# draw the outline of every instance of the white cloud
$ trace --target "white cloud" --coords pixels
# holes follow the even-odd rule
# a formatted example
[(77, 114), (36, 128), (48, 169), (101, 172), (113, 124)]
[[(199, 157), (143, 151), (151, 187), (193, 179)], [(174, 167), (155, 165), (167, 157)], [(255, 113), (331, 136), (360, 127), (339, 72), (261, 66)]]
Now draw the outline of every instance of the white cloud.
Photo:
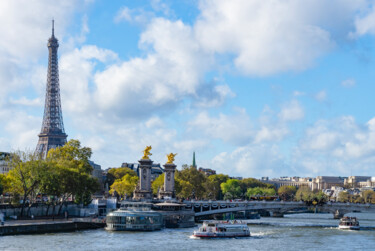
[(164, 15), (168, 16), (175, 13), (173, 11), (163, 0), (151, 0), (151, 5), (154, 10), (158, 12), (162, 12)]
[(126, 22), (142, 25), (147, 25), (150, 21), (151, 19), (155, 17), (155, 13), (148, 11), (143, 10), (145, 9), (131, 9), (125, 6), (118, 11), (118, 12), (114, 18), (114, 23), (119, 23), (123, 21), (128, 21)]
[(268, 125), (268, 126), (263, 125), (257, 132), (254, 141), (254, 143), (271, 142), (277, 142), (282, 140), (285, 136), (289, 134), (289, 130), (286, 126), (282, 124), (272, 126)]
[(347, 79), (341, 82), (341, 86), (349, 88), (354, 86), (356, 85), (356, 81), (353, 79)]
[(22, 97), (18, 99), (15, 99), (11, 97), (9, 101), (10, 104), (18, 105), (29, 106), (42, 106), (43, 104), (42, 100), (39, 98), (31, 99), (25, 98), (27, 97)]
[(197, 91), (195, 97), (195, 106), (196, 106), (200, 108), (205, 108), (218, 107), (224, 104), (225, 102), (228, 98), (232, 98), (236, 96), (232, 91), (228, 85), (215, 85), (209, 84), (211, 85), (202, 85)]
[[(38, 138), (37, 136), (40, 131), (41, 122), (41, 118), (29, 115), (26, 112), (14, 110), (8, 110), (0, 113), (0, 117), (1, 121), (4, 121), (3, 125), (9, 141), (4, 144), (8, 145), (7, 150), (8, 151), (22, 150), (33, 151), (36, 144)], [(32, 149), (28, 149), (29, 146), (33, 146)]]
[(85, 45), (80, 49), (75, 49), (62, 55), (61, 57), (59, 66), (60, 70), (60, 86), (62, 97), (63, 110), (72, 113), (78, 113), (81, 118), (83, 113), (96, 111), (95, 101), (92, 97), (92, 86), (90, 89), (90, 82), (92, 82), (92, 76), (94, 73), (95, 67), (97, 63), (107, 63), (116, 62), (118, 59), (116, 54), (109, 50), (97, 48), (96, 46)]
[(118, 12), (115, 17), (114, 20), (117, 23), (123, 21), (121, 20), (125, 20), (129, 22), (132, 21), (133, 18), (132, 17), (131, 10), (127, 7), (122, 7)]
[[(234, 62), (236, 67), (245, 74), (254, 75), (265, 75), (292, 70), (302, 70), (312, 65), (315, 59), (335, 46), (335, 41), (330, 31), (337, 29), (344, 23), (349, 26), (347, 15), (355, 13), (355, 5), (347, 2), (329, 1), (306, 1), (302, 2), (293, 0), (285, 1), (251, 1), (247, 0), (225, 1), (218, 1), (209, 0), (200, 2), (201, 14), (195, 26), (198, 39), (205, 49), (219, 53), (229, 53), (235, 56)], [(339, 20), (331, 23), (331, 27), (326, 27), (322, 21), (335, 13)]]
[(361, 13), (362, 15), (357, 16), (355, 19), (355, 31), (350, 33), (349, 36), (353, 38), (367, 34), (371, 34), (374, 35), (375, 33), (375, 8), (373, 4), (370, 9), (366, 10), (365, 14)]
[(326, 101), (327, 97), (327, 94), (325, 90), (323, 90), (319, 92), (314, 96), (316, 97), (314, 97), (317, 101), (322, 102)]
[(161, 117), (155, 117), (155, 116), (151, 118), (145, 123), (146, 127), (151, 129), (154, 128), (159, 128), (165, 125), (165, 123), (159, 118)]
[(307, 95), (303, 92), (299, 91), (294, 91), (293, 94), (294, 97), (297, 97)]
[(339, 173), (349, 175), (352, 169), (354, 175), (368, 175), (369, 170), (375, 165), (375, 135), (374, 118), (364, 125), (356, 123), (353, 117), (346, 116), (331, 120), (322, 120), (318, 121), (311, 127), (307, 129), (305, 134), (300, 140), (299, 146), (295, 150), (292, 163), (301, 173), (305, 172), (314, 175), (318, 174), (323, 175), (336, 175)]
[(235, 114), (231, 115), (219, 114), (218, 117), (212, 117), (206, 112), (202, 112), (197, 115), (193, 120), (189, 122), (190, 130), (192, 130), (200, 132), (204, 132), (207, 136), (220, 139), (226, 142), (232, 143), (236, 145), (243, 145), (249, 143), (253, 134), (253, 130), (252, 125), (249, 118), (244, 109), (239, 109)]
[(297, 100), (293, 100), (289, 102), (284, 104), (281, 109), (281, 110), (278, 115), (279, 119), (284, 122), (291, 121), (299, 120), (303, 118), (304, 116), (304, 111), (302, 107), (298, 101)]
[(282, 174), (286, 167), (284, 161), (283, 157), (276, 145), (264, 145), (261, 144), (249, 146), (236, 148), (233, 152), (223, 152), (215, 156), (212, 160), (212, 166), (220, 172), (223, 173), (228, 173), (228, 167), (231, 171), (231, 175), (235, 176), (248, 177), (255, 177), (259, 178), (262, 176), (269, 176), (274, 177), (278, 175)]
[[(95, 97), (100, 111), (111, 116), (126, 116), (131, 118), (148, 116), (154, 112), (171, 109), (187, 97), (195, 97), (201, 95), (196, 91), (202, 86), (204, 73), (208, 69), (211, 60), (209, 55), (200, 50), (199, 46), (193, 38), (191, 27), (185, 25), (180, 21), (173, 22), (160, 18), (153, 20), (142, 34), (139, 46), (149, 53), (145, 58), (136, 58), (117, 64), (111, 65), (104, 70), (95, 74), (94, 82), (96, 86)], [(228, 95), (228, 89), (213, 86), (213, 90), (220, 95)]]

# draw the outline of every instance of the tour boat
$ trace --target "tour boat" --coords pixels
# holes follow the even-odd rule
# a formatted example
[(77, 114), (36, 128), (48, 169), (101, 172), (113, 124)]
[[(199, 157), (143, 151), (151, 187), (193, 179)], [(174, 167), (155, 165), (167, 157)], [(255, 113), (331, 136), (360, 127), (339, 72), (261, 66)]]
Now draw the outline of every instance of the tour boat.
[(359, 223), (356, 217), (342, 217), (339, 224), (339, 229), (350, 230), (359, 230), (360, 228)]
[(109, 213), (106, 217), (106, 230), (115, 231), (151, 231), (160, 230), (163, 226), (163, 219), (162, 214), (151, 210), (152, 204), (143, 202), (130, 202), (122, 204), (120, 209)]
[(229, 221), (207, 221), (203, 222), (203, 225), (197, 230), (199, 231), (194, 231), (193, 236), (193, 237), (206, 238), (223, 238), (244, 237), (248, 237), (250, 236), (250, 232), (249, 227), (248, 227), (246, 222), (236, 221), (237, 220), (233, 220)]

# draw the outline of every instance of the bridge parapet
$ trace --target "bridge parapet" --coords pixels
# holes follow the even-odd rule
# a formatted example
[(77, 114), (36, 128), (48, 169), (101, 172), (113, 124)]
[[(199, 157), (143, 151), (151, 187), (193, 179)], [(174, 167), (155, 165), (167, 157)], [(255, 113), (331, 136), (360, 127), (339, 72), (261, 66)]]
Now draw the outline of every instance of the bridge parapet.
[[(192, 208), (196, 213), (197, 216), (202, 215), (207, 215), (221, 213), (241, 211), (264, 210), (281, 213), (281, 214), (294, 209), (301, 209), (307, 207), (305, 203), (301, 201), (297, 202), (271, 201), (215, 201), (194, 200), (190, 201), (184, 201), (184, 203), (188, 208)], [(375, 204), (364, 204), (342, 203), (333, 203), (329, 202), (323, 205), (315, 206), (323, 212), (328, 212), (332, 213), (338, 217), (347, 213), (355, 211), (364, 212), (375, 212)]]

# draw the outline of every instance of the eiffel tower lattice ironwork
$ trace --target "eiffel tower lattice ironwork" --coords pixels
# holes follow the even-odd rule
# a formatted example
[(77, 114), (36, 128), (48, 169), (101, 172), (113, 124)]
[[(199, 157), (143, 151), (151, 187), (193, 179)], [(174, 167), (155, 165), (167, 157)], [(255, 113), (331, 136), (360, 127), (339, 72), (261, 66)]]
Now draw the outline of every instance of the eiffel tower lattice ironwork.
[(54, 35), (54, 22), (52, 19), (52, 35), (48, 41), (49, 59), (48, 64), (47, 85), (45, 99), (44, 115), (43, 120), (41, 131), (39, 135), (39, 139), (36, 150), (38, 152), (44, 157), (46, 157), (48, 152), (51, 148), (55, 148), (64, 145), (67, 141), (67, 135), (64, 130), (64, 127), (62, 114), (60, 94), (59, 80), (58, 63), (58, 57), (57, 53), (59, 45), (58, 41)]

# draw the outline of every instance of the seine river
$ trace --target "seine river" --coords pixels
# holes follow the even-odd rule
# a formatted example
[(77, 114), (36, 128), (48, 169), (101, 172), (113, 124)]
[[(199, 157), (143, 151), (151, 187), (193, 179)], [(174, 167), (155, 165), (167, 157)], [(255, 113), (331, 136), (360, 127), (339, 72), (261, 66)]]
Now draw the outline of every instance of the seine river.
[(350, 215), (358, 217), (361, 227), (367, 227), (367, 230), (355, 231), (346, 231), (337, 229), (338, 220), (334, 220), (331, 214), (308, 214), (288, 215), (283, 218), (262, 218), (258, 220), (249, 220), (252, 237), (236, 239), (217, 239), (205, 240), (192, 238), (191, 234), (195, 228), (183, 229), (167, 229), (155, 232), (108, 232), (103, 229), (66, 233), (35, 235), (11, 236), (0, 237), (0, 250), (145, 250), (149, 251), (164, 250), (375, 250), (375, 230), (368, 230), (375, 226), (375, 214), (366, 214), (358, 213)]

